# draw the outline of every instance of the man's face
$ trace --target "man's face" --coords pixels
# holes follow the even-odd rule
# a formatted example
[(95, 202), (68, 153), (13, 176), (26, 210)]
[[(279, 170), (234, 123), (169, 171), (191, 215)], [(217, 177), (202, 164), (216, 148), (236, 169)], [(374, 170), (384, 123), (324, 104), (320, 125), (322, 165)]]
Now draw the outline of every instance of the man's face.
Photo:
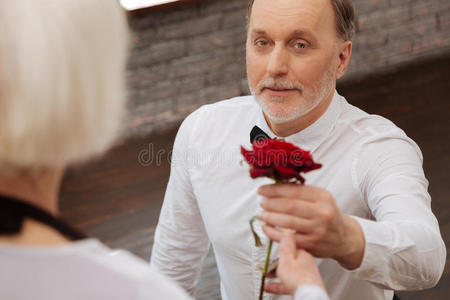
[(298, 119), (313, 111), (323, 101), (331, 98), (335, 87), (338, 59), (337, 40), (333, 9), (330, 0), (256, 0), (253, 5), (249, 26), (246, 45), (247, 73), (250, 89), (266, 115), (272, 122), (283, 123)]

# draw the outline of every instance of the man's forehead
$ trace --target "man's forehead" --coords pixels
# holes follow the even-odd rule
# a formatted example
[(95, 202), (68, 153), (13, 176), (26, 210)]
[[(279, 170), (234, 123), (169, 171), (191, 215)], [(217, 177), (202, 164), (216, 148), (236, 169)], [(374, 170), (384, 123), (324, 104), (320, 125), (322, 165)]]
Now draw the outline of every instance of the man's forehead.
[(259, 8), (264, 7), (271, 9), (283, 10), (287, 12), (291, 11), (294, 9), (305, 9), (311, 11), (318, 12), (323, 11), (326, 7), (331, 6), (331, 0), (254, 0), (252, 7), (252, 12), (255, 7)]
[(296, 30), (303, 31), (314, 30), (322, 25), (330, 22), (330, 17), (334, 18), (333, 12), (330, 0), (255, 0), (250, 17), (249, 23), (249, 27), (261, 30), (268, 30), (275, 26), (280, 27), (284, 25), (295, 25), (297, 26)]

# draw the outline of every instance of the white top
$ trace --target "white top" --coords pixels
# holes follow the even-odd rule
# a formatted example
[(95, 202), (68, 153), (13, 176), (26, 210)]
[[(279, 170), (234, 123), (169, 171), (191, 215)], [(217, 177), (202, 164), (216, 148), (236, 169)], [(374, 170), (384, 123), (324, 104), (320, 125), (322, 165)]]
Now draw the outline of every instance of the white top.
[(0, 244), (0, 299), (19, 300), (91, 300), (142, 300), (146, 299), (183, 300), (191, 299), (181, 289), (164, 277), (151, 270), (148, 263), (125, 251), (113, 251), (103, 245), (95, 239), (88, 239), (60, 246), (25, 247)]
[(329, 298), (326, 292), (320, 287), (316, 285), (302, 285), (300, 286), (299, 286), (294, 296), (294, 300), (329, 300)]
[[(317, 259), (317, 263), (331, 299), (392, 299), (393, 292), (388, 289), (403, 290), (430, 288), (437, 283), (443, 271), (446, 255), (446, 249), (440, 234), (438, 223), (430, 208), (431, 199), (427, 191), (428, 183), (422, 170), (422, 154), (417, 145), (400, 129), (387, 119), (374, 115), (370, 115), (351, 105), (341, 96), (335, 93), (334, 99), (325, 113), (312, 126), (284, 139), (312, 152), (313, 158), (324, 166), (320, 169), (305, 174), (306, 184), (325, 188), (333, 195), (341, 211), (356, 218), (362, 227), (366, 242), (362, 265), (355, 271), (347, 271), (332, 259)], [(268, 178), (251, 179), (240, 152), (240, 145), (250, 149), (249, 133), (255, 124), (274, 137), (265, 120), (262, 111), (250, 95), (203, 106), (185, 119), (178, 132), (173, 149), (171, 173), (155, 237), (151, 264), (162, 273), (175, 280), (192, 294), (200, 273), (201, 262), (207, 254), (210, 243), (213, 247), (221, 280), (221, 292), (224, 300), (256, 299), (262, 274), (258, 268), (264, 261), (266, 249), (255, 247), (249, 224), (250, 218), (261, 211), (257, 190), (260, 185), (272, 183)], [(284, 297), (267, 295), (266, 299), (289, 299)], [(259, 226), (257, 230), (264, 237), (263, 244), (269, 244)], [(278, 244), (274, 244), (274, 258), (278, 253)]]

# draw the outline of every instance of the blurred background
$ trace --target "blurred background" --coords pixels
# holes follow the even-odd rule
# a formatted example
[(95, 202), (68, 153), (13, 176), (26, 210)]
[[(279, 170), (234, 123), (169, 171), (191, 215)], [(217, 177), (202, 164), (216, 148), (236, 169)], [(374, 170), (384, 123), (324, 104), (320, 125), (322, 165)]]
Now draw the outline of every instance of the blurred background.
[[(63, 180), (61, 210), (64, 218), (90, 235), (98, 238), (111, 247), (126, 249), (149, 261), (153, 236), (169, 175), (171, 148), (180, 122), (190, 113), (202, 105), (228, 98), (248, 94), (245, 67), (245, 47), (247, 0), (235, 0), (133, 1), (121, 0), (122, 5), (128, 9), (129, 21), (133, 34), (132, 49), (127, 72), (129, 91), (129, 114), (123, 125), (121, 141), (104, 158), (69, 170)], [(353, 0), (357, 18), (357, 27), (351, 63), (348, 72), (338, 83), (338, 91), (351, 103), (370, 113), (381, 115), (393, 121), (418, 143), (423, 152), (425, 173), (430, 182), (433, 210), (439, 220), (444, 241), (450, 246), (450, 179), (448, 175), (450, 164), (450, 11), (450, 0)], [(219, 281), (212, 250), (204, 264), (196, 299), (220, 299)], [(447, 263), (442, 279), (436, 288), (427, 291), (399, 293), (402, 299), (447, 299), (450, 292), (450, 268)]]

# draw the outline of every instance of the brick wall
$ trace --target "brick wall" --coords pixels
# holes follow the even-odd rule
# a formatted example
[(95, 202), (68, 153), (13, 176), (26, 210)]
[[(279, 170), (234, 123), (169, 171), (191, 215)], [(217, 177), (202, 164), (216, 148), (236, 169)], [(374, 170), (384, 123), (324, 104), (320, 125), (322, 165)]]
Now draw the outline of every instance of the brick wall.
[(428, 0), (424, 1), (416, 0), (355, 0), (354, 2), (357, 18), (357, 30), (354, 42), (354, 50), (350, 67), (345, 80), (351, 80), (361, 76), (392, 70), (401, 65), (410, 63), (419, 59), (450, 54), (450, 0)]
[[(203, 104), (235, 96), (248, 94), (245, 70), (245, 21), (247, 0), (210, 0), (195, 4), (186, 4), (174, 9), (131, 15), (130, 22), (133, 33), (133, 48), (128, 72), (130, 107), (130, 115), (126, 122), (124, 131), (127, 136), (138, 134), (142, 135), (166, 129), (178, 123), (188, 114)], [(422, 59), (450, 54), (450, 0), (354, 0), (357, 17), (357, 28), (351, 65), (348, 72), (342, 80), (350, 81), (376, 73), (391, 71), (400, 66)]]

